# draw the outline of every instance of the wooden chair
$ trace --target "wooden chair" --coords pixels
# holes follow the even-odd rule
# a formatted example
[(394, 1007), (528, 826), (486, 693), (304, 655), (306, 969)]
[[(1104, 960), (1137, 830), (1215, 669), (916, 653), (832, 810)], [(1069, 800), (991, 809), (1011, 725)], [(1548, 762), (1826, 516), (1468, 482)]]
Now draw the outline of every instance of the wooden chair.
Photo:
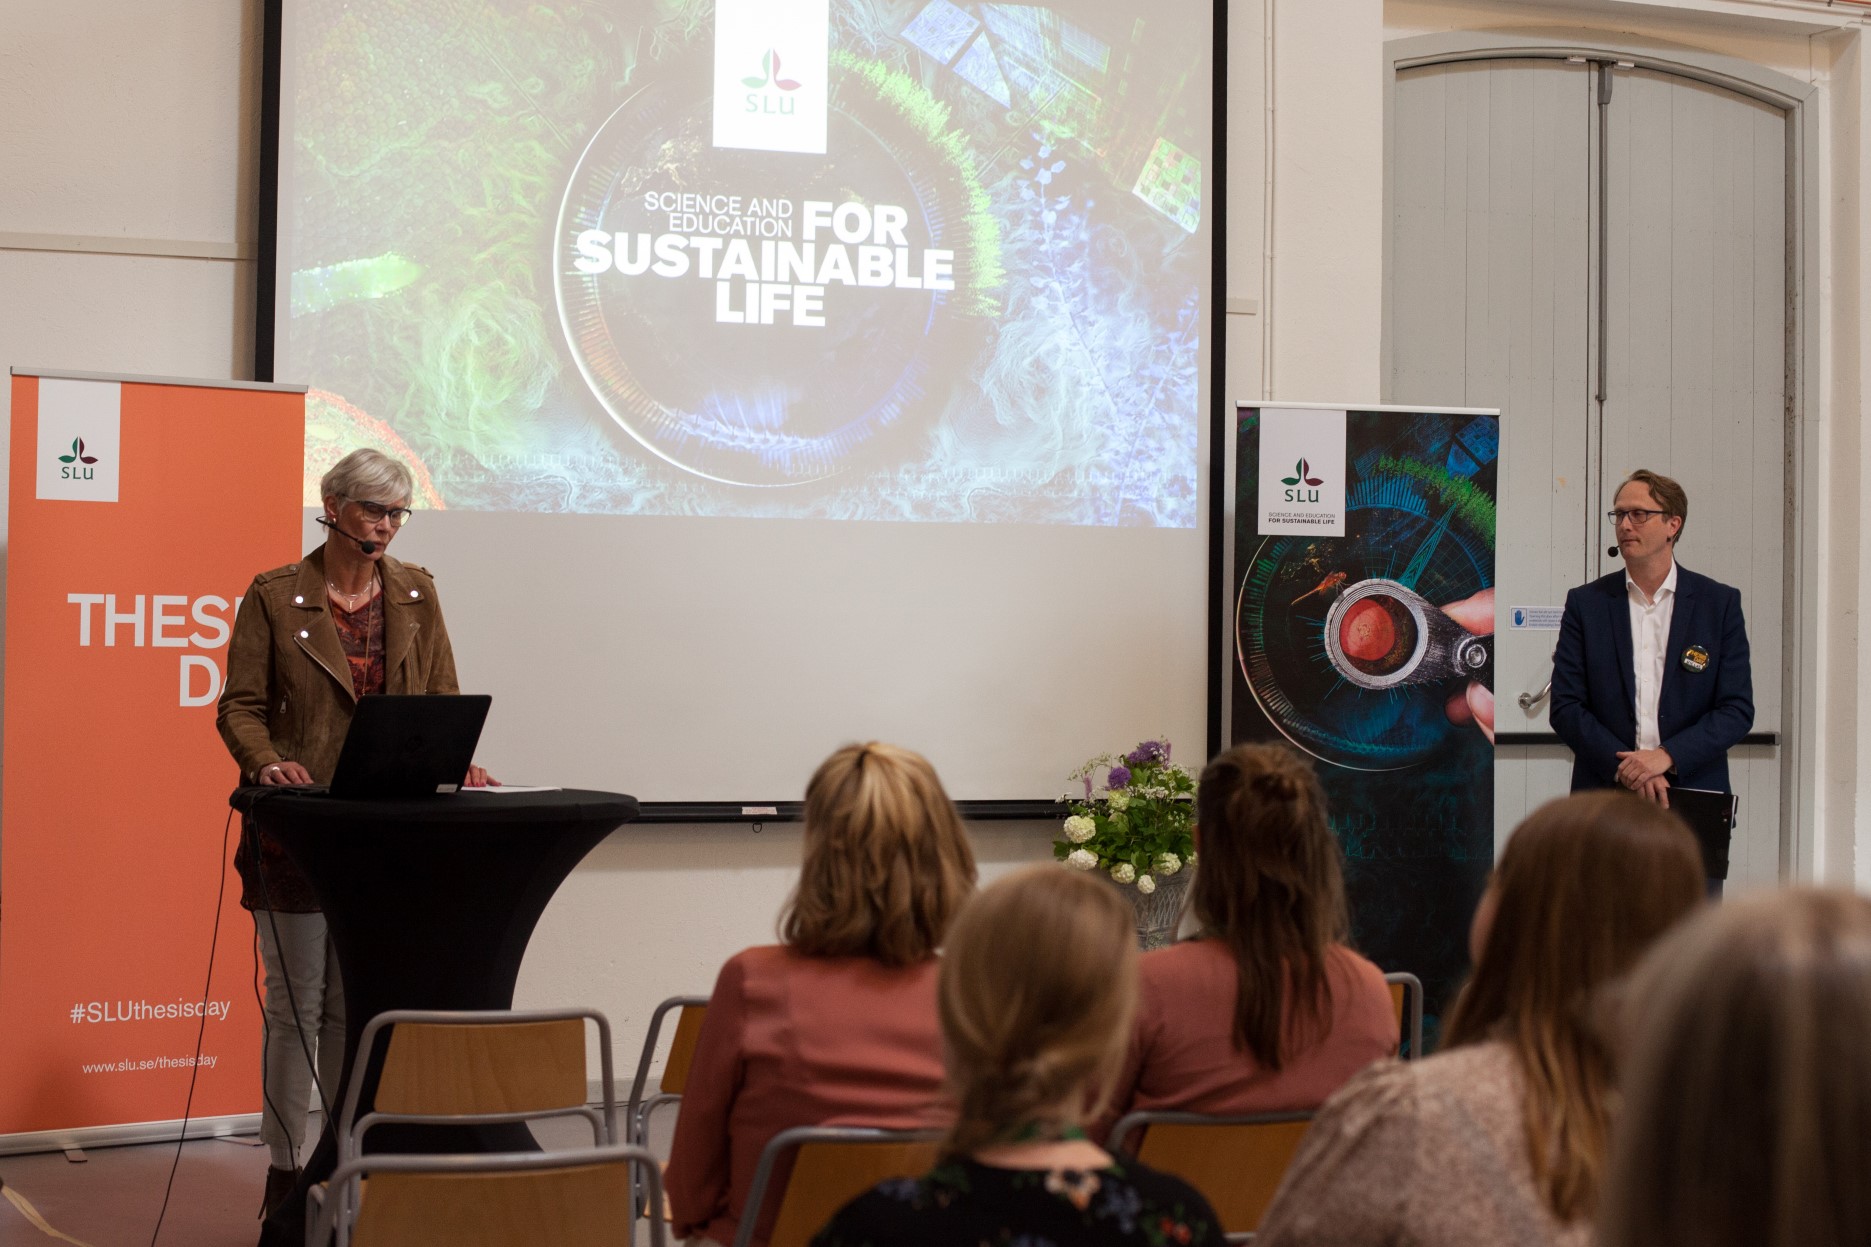
[[(1176, 1175), (1199, 1190), (1215, 1209), (1230, 1242), (1250, 1242), (1280, 1184), (1286, 1170), (1313, 1118), (1311, 1113), (1214, 1116), (1168, 1111), (1141, 1111), (1124, 1116), (1113, 1128), (1108, 1145), (1111, 1150), (1128, 1152), (1145, 1165)], [(1133, 1147), (1132, 1136), (1140, 1133), (1142, 1139)]]
[[(696, 1044), (709, 1001), (706, 996), (679, 996), (666, 999), (657, 1006), (651, 1017), (626, 1107), (626, 1127), (630, 1132), (629, 1141), (638, 1146), (648, 1146), (649, 1120), (656, 1110), (679, 1101), (685, 1089)], [(665, 1017), (673, 1010), (678, 1012), (669, 1051), (658, 1086), (658, 1093), (645, 1100), (644, 1093)]]
[[(363, 1138), (373, 1126), (393, 1121), (472, 1125), (571, 1115), (585, 1117), (592, 1126), (596, 1146), (618, 1142), (609, 1021), (593, 1009), (523, 1011), (387, 1011), (369, 1021), (360, 1039), (358, 1071), (362, 1071), (385, 1031), (389, 1031), (371, 1112), (357, 1116), (364, 1078), (354, 1075), (348, 1087), (335, 1132), (340, 1164), (361, 1153)], [(586, 1022), (595, 1023), (600, 1057), (600, 1105), (590, 1106), (586, 1059)]]
[(1413, 1060), (1422, 1056), (1422, 1036), (1424, 988), (1419, 978), (1407, 971), (1384, 975), (1399, 1021), (1399, 1056), (1405, 1060)]
[(767, 1247), (804, 1247), (842, 1205), (888, 1178), (921, 1176), (936, 1164), (942, 1131), (819, 1126), (788, 1129), (773, 1137), (762, 1151), (732, 1247), (749, 1247), (778, 1167), (790, 1156), (793, 1161)]
[[(336, 1247), (526, 1247), (547, 1242), (555, 1247), (611, 1247), (623, 1240), (632, 1212), (633, 1180), (644, 1183), (661, 1198), (661, 1182), (656, 1159), (638, 1147), (610, 1146), (559, 1153), (502, 1153), (471, 1155), (368, 1155), (351, 1160), (334, 1171), (331, 1198), (310, 1230), (308, 1243), (326, 1243), (336, 1234)], [(651, 1247), (665, 1247), (662, 1225), (651, 1223)]]

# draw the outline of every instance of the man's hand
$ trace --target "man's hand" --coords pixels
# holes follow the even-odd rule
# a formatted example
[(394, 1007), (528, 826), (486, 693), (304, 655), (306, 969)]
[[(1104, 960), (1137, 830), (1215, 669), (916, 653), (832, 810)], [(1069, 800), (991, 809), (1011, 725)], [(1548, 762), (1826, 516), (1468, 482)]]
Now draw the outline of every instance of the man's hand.
[(1659, 775), (1652, 778), (1636, 789), (1638, 795), (1659, 805), (1665, 809), (1669, 808), (1668, 792), (1670, 785), (1664, 776)]
[(1645, 750), (1621, 751), (1616, 754), (1619, 764), (1616, 778), (1621, 785), (1640, 792), (1649, 781), (1667, 774), (1674, 766), (1673, 760), (1665, 750), (1659, 748)]

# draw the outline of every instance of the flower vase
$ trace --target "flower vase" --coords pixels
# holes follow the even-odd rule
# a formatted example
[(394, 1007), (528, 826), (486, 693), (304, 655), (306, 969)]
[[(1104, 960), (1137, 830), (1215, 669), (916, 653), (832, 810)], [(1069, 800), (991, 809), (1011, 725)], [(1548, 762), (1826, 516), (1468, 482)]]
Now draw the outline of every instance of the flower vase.
[(1135, 884), (1112, 884), (1126, 894), (1134, 907), (1139, 948), (1144, 951), (1165, 947), (1174, 942), (1194, 868), (1185, 868), (1172, 875), (1154, 875), (1155, 891), (1145, 893)]

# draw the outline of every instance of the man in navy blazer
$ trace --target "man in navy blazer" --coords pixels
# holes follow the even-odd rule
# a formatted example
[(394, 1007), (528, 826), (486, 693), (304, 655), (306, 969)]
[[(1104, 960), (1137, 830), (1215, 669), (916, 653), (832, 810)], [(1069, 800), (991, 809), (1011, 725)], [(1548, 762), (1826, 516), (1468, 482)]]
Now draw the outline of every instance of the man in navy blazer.
[(1731, 792), (1726, 753), (1750, 731), (1754, 715), (1748, 645), (1739, 590), (1678, 566), (1673, 553), (1686, 520), (1687, 496), (1675, 480), (1639, 469), (1617, 490), (1612, 517), (1625, 568), (1568, 592), (1554, 662), (1549, 722), (1575, 754), (1572, 790), (1622, 786), (1667, 807), (1671, 786)]

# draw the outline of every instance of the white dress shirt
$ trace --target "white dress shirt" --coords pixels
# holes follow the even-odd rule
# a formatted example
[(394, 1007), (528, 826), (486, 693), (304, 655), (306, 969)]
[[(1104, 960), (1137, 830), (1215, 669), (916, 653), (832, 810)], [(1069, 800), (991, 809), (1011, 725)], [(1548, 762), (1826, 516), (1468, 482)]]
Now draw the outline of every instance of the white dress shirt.
[(1643, 592), (1627, 571), (1626, 584), (1632, 633), (1635, 684), (1636, 746), (1639, 750), (1660, 748), (1658, 708), (1677, 583), (1677, 568), (1672, 559), (1670, 570), (1652, 601), (1646, 599)]

